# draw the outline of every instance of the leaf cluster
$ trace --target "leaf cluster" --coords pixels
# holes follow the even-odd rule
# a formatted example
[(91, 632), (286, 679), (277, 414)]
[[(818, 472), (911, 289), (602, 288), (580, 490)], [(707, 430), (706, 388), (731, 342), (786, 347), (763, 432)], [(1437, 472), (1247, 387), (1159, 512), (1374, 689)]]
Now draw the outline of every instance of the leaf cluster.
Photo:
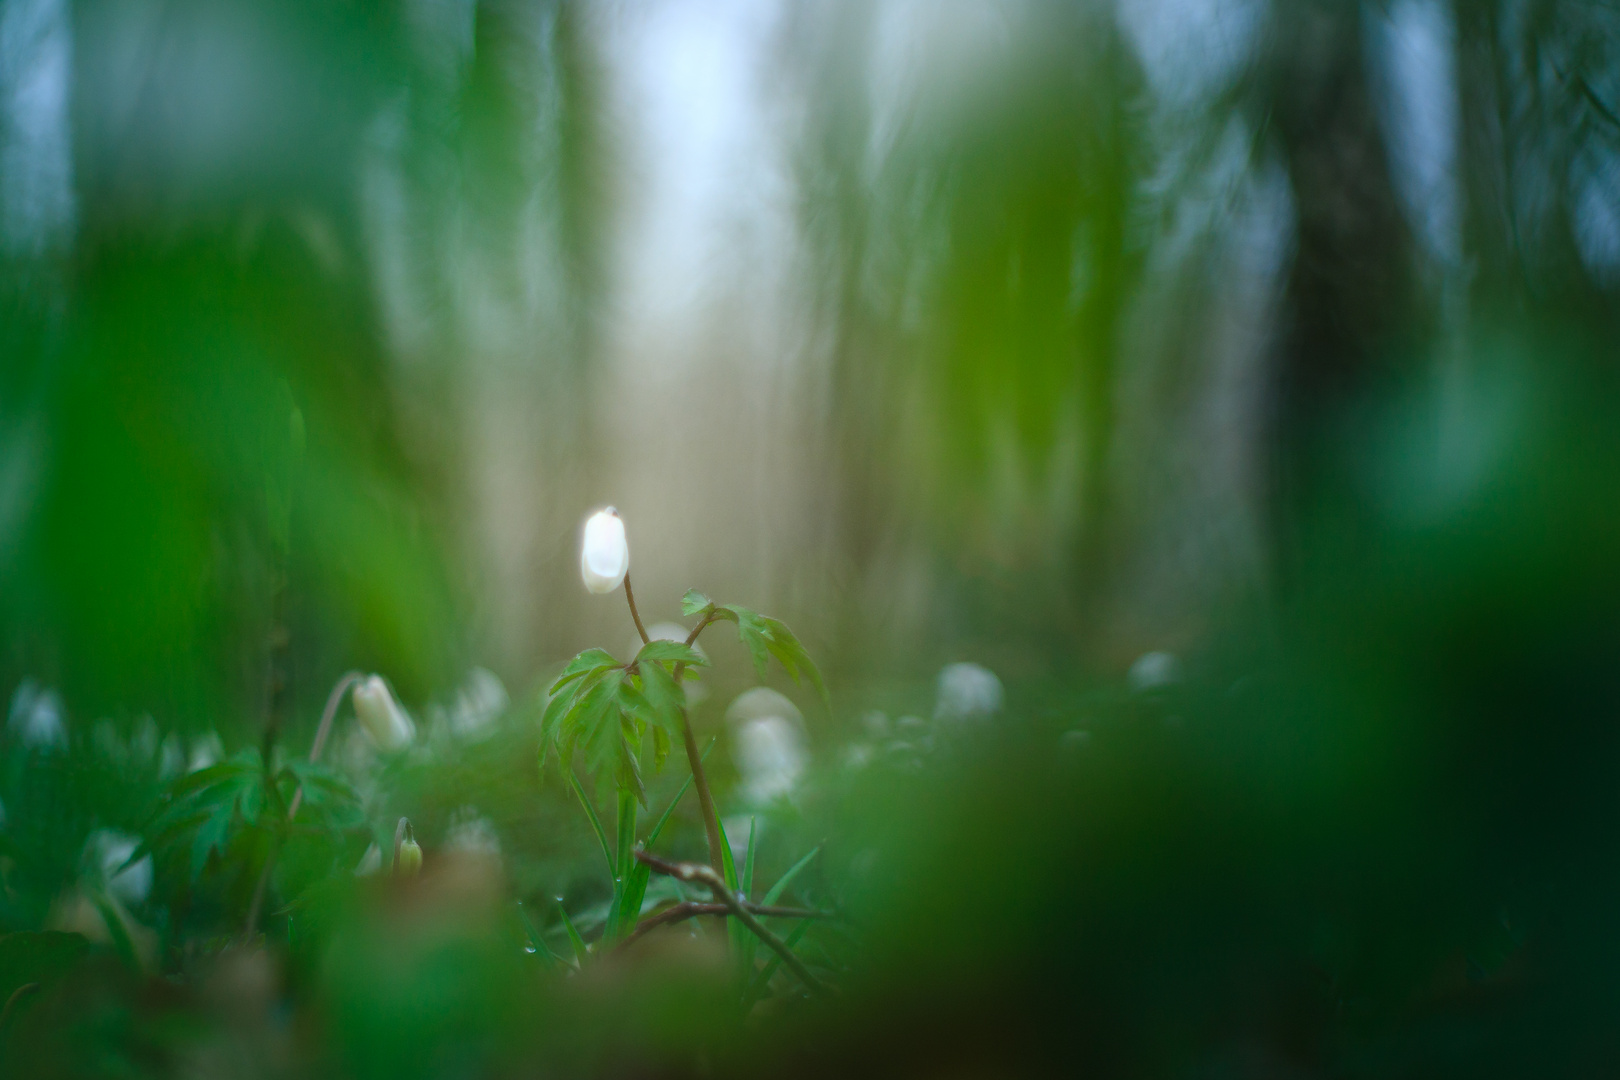
[(227, 760), (180, 777), (170, 785), (156, 812), (143, 830), (143, 842), (125, 865), (132, 864), (153, 850), (161, 852), (189, 844), (191, 880), (198, 880), (214, 853), (226, 851), (233, 836), (245, 829), (281, 827), (286, 821), (293, 791), (303, 788), (304, 821), (328, 833), (354, 827), (362, 821), (360, 795), (345, 779), (317, 763), (297, 759), (272, 772), (266, 769), (258, 748), (245, 748)]
[(680, 642), (659, 640), (645, 644), (634, 659), (624, 664), (602, 649), (589, 649), (575, 657), (548, 689), (549, 699), (542, 715), (540, 761), (542, 771), (554, 751), (566, 773), (577, 751), (582, 753), (588, 775), (610, 775), (618, 789), (633, 792), (642, 806), (647, 805), (642, 773), (642, 749), (650, 734), (654, 769), (660, 769), (668, 755), (672, 736), (678, 732), (685, 705), (685, 693), (677, 681), (679, 669), (707, 665), (707, 660), (692, 647)]
[(721, 620), (733, 622), (738, 628), (739, 639), (749, 652), (759, 678), (764, 681), (769, 658), (774, 656), (797, 685), (807, 679), (817, 692), (825, 706), (831, 708), (826, 687), (819, 670), (793, 632), (783, 622), (738, 605), (718, 605), (696, 589), (687, 591), (682, 600), (682, 613), (687, 616), (699, 616), (701, 625)]

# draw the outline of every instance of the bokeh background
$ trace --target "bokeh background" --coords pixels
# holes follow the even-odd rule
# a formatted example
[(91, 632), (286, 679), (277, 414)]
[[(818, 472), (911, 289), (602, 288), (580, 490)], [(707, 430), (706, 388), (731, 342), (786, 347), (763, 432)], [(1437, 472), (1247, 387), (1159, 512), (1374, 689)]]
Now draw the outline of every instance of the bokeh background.
[[(102, 955), (49, 1005), (58, 1019), (100, 1015), (96, 1065), (51, 1042), (28, 1051), (64, 1076), (314, 1068), (392, 1076), (618, 1071), (1012, 1072), (1085, 1066), (1108, 1076), (1603, 1075), (1620, 1057), (1612, 1023), (1620, 989), (1620, 277), (1620, 10), (1601, 0), (401, 0), (395, 4), (221, 0), (0, 0), (0, 693), (7, 694), (5, 931), (77, 927), (61, 912), (99, 828), (138, 837), (173, 762), (310, 741), (331, 686), (346, 669), (383, 672), (435, 743), (366, 805), (410, 812), (427, 845), (501, 851), (503, 884), (437, 899), (477, 928), (484, 902), (601, 899), (578, 809), (535, 776), (532, 703), (567, 656), (635, 638), (623, 603), (584, 592), (576, 570), (579, 523), (607, 503), (627, 521), (636, 593), (648, 622), (676, 620), (687, 587), (780, 616), (797, 630), (833, 687), (830, 713), (793, 687), (807, 795), (774, 818), (778, 871), (824, 839), (822, 897), (865, 920), (826, 962), (854, 973), (847, 1007), (721, 1035), (693, 997), (642, 987), (624, 1058), (592, 1055), (628, 1035), (469, 928), (387, 1002), (366, 975), (389, 948), (386, 927), (245, 975), (208, 944), (239, 922), (264, 849), (196, 884), (159, 885), (132, 907), (159, 941), (145, 975)], [(744, 828), (750, 779), (726, 706), (756, 681), (741, 647), (721, 637), (695, 722)], [(959, 712), (941, 668), (963, 661), (995, 673), (973, 735), (908, 735)], [(553, 1057), (536, 1057), (517, 1000), (548, 1011)], [(211, 1051), (197, 1058), (162, 1017), (203, 1016)], [(275, 883), (277, 912), (320, 873)], [(701, 851), (690, 806), (676, 826)]]

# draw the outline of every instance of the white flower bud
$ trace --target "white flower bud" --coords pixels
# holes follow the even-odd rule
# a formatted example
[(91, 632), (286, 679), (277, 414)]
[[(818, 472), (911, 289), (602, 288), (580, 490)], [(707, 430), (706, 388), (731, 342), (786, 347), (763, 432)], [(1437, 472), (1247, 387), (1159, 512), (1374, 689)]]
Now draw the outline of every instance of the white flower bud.
[(378, 748), (390, 752), (401, 750), (410, 744), (414, 737), (414, 725), (406, 713), (396, 702), (387, 684), (380, 676), (373, 674), (360, 681), (353, 690), (353, 703), (356, 715), (366, 733)]
[(423, 860), (423, 851), (414, 836), (414, 832), (408, 824), (405, 835), (399, 846), (394, 871), (397, 876), (407, 878), (415, 878), (420, 872)]
[(617, 589), (626, 576), (629, 565), (629, 555), (624, 526), (615, 509), (609, 507), (592, 515), (584, 524), (581, 548), (581, 573), (586, 588), (592, 593), (605, 594)]

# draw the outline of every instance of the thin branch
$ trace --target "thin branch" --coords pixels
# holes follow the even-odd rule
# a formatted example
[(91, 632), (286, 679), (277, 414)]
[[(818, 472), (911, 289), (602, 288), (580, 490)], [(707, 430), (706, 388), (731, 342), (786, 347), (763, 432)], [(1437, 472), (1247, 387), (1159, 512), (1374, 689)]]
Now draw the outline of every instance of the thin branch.
[(781, 940), (758, 920), (729, 888), (718, 872), (711, 866), (693, 863), (677, 863), (654, 856), (642, 850), (633, 852), (637, 859), (654, 870), (687, 882), (695, 882), (705, 885), (724, 904), (728, 911), (777, 954), (783, 962), (813, 993), (825, 994), (829, 989), (811, 974), (805, 966)]
[[(660, 926), (672, 924), (700, 916), (722, 916), (730, 913), (730, 908), (723, 903), (713, 902), (682, 901), (641, 920), (634, 932), (620, 943), (617, 948), (625, 948)], [(745, 902), (742, 906), (755, 916), (770, 918), (814, 919), (831, 918), (831, 913), (808, 909), (755, 904)]]
[[(697, 792), (708, 845), (711, 865), (717, 869), (723, 865), (723, 843), (719, 827), (717, 812), (701, 757), (698, 751), (687, 710), (683, 705), (680, 710), (683, 742)], [(701, 632), (717, 618), (712, 610), (690, 632), (685, 642), (688, 647), (694, 645)], [(685, 662), (677, 662), (673, 670), (673, 679), (679, 688), (685, 669)]]
[(639, 614), (632, 590), (630, 575), (627, 571), (624, 577), (623, 586), (629, 607), (637, 630), (644, 645), (649, 643), (650, 639)]

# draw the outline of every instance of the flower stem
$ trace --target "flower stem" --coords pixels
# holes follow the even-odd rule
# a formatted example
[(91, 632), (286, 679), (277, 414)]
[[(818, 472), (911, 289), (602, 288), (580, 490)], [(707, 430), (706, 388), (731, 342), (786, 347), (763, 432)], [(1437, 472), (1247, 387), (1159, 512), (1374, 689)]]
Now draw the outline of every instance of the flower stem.
[(627, 570), (623, 582), (624, 590), (636, 628), (644, 645), (649, 643), (650, 639), (639, 615), (633, 593), (630, 576)]
[[(709, 850), (710, 864), (718, 871), (723, 864), (723, 847), (716, 810), (701, 756), (698, 750), (687, 710), (684, 706), (680, 709), (683, 743), (690, 765), (694, 786), (698, 795)], [(688, 635), (685, 644), (691, 647), (713, 618), (712, 614), (703, 618)], [(686, 666), (678, 661), (673, 672), (674, 681), (679, 688)]]

